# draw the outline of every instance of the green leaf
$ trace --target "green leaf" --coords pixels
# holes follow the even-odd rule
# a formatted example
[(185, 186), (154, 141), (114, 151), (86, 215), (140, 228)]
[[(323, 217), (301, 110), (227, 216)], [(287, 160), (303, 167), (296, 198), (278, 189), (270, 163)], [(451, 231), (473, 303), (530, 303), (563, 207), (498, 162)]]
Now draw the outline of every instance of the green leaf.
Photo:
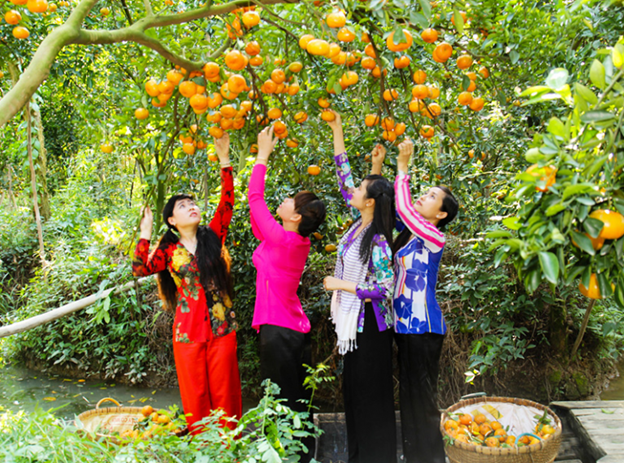
[(589, 217), (588, 216), (583, 223), (584, 228), (589, 234), (594, 239), (598, 237), (601, 231), (605, 224), (600, 220)]
[(614, 414), (615, 412), (615, 410), (607, 410), (603, 408), (601, 408), (601, 412), (605, 414)]
[(587, 87), (579, 83), (575, 83), (575, 89), (578, 94), (585, 100), (590, 103), (593, 104), (597, 103), (598, 100), (595, 94)]
[(537, 163), (544, 158), (544, 155), (540, 153), (539, 148), (531, 148), (526, 152), (525, 157), (525, 158), (529, 163), (533, 164)]
[(510, 60), (512, 64), (516, 64), (518, 61), (520, 56), (518, 52), (516, 50), (512, 50), (510, 53)]
[(429, 0), (419, 0), (424, 16), (428, 19), (430, 19), (431, 15), (431, 5)]
[(624, 45), (618, 42), (612, 50), (612, 59), (613, 65), (617, 68), (621, 68), (624, 64)]
[(564, 189), (562, 197), (564, 200), (571, 196), (576, 194), (585, 193), (593, 189), (593, 184), (582, 183), (584, 184), (577, 184), (568, 186)]
[(603, 324), (603, 336), (605, 336), (605, 337), (614, 330), (617, 326), (615, 323), (611, 322), (607, 322)]
[(549, 122), (547, 129), (551, 134), (562, 137), (563, 138), (567, 138), (567, 135), (565, 127), (563, 123), (560, 119), (556, 117), (552, 117)]
[(616, 118), (615, 115), (607, 111), (601, 111), (595, 110), (597, 111), (591, 111), (584, 113), (581, 117), (581, 121), (585, 123), (600, 122)]
[(544, 86), (534, 86), (528, 88), (519, 95), (521, 97), (535, 96), (535, 95), (548, 92), (551, 90), (550, 87)]
[(464, 21), (462, 16), (459, 10), (455, 8), (453, 15), (456, 30), (460, 35), (463, 34), (464, 26)]
[(567, 82), (569, 75), (568, 71), (563, 68), (554, 68), (549, 74), (546, 80), (546, 85), (552, 89), (556, 91), (562, 90)]
[(429, 20), (421, 13), (417, 13), (413, 11), (410, 11), (409, 16), (410, 16), (410, 20), (413, 24), (417, 24), (424, 29), (428, 27), (429, 27)]
[(566, 209), (567, 208), (567, 204), (563, 203), (557, 203), (547, 208), (546, 212), (545, 210), (546, 216), (550, 217)]
[(512, 230), (519, 230), (521, 227), (520, 221), (519, 217), (509, 217), (502, 220), (502, 223), (508, 228)]
[(512, 235), (509, 231), (501, 230), (496, 230), (489, 232), (486, 236), (486, 238), (492, 239), (503, 238), (508, 238), (512, 237)]
[(539, 257), (540, 265), (545, 276), (548, 281), (554, 284), (557, 284), (559, 272), (559, 263), (556, 255), (550, 252), (540, 252)]
[(571, 232), (573, 239), (574, 243), (581, 249), (591, 255), (595, 255), (595, 251), (592, 245), (591, 241), (587, 236), (576, 231), (572, 230)]
[(597, 276), (598, 284), (600, 291), (601, 297), (604, 298), (611, 296), (613, 294), (613, 290), (610, 282), (607, 278), (607, 275), (603, 273), (598, 273)]
[(471, 82), (470, 78), (466, 75), (464, 75), (462, 79), (462, 81), (461, 85), (462, 91), (466, 91), (466, 90), (469, 86)]
[(605, 88), (605, 68), (603, 64), (599, 60), (595, 59), (592, 64), (590, 70), (590, 79), (594, 85), (602, 90)]

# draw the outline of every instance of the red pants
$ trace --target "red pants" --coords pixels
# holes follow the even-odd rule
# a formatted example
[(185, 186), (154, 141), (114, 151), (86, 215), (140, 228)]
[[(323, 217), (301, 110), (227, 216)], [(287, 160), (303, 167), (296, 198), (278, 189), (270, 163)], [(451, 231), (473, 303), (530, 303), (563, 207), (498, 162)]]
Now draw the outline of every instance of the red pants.
[[(242, 407), (241, 386), (237, 358), (237, 351), (236, 332), (220, 337), (214, 337), (207, 342), (181, 343), (173, 341), (174, 355), (182, 402), (189, 428), (194, 435), (202, 430), (193, 424), (210, 415), (213, 410), (220, 408), (224, 410), (227, 416), (239, 419), (242, 415)], [(227, 425), (233, 429), (234, 424)]]

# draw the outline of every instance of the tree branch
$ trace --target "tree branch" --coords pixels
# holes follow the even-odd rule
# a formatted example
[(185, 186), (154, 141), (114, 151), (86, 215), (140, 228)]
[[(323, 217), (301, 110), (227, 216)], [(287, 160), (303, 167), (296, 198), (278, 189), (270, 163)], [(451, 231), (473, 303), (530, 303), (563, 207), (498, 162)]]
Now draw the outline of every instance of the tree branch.
[(129, 9), (127, 5), (126, 0), (120, 0), (120, 1), (122, 5), (122, 10), (128, 21), (130, 25), (132, 25), (134, 21), (133, 20)]

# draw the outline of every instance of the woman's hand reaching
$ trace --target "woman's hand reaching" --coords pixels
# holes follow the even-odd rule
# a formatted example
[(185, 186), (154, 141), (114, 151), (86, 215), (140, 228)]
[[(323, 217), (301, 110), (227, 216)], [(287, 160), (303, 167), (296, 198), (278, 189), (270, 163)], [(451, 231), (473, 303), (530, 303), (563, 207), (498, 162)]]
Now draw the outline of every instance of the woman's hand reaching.
[(143, 211), (143, 215), (140, 224), (140, 238), (143, 239), (150, 240), (151, 238), (153, 223), (153, 215), (151, 210), (149, 206), (146, 206)]
[(274, 130), (273, 125), (262, 130), (258, 135), (258, 153), (256, 163), (262, 164), (266, 165), (270, 156), (273, 151), (275, 146), (279, 140), (277, 137), (273, 138)]

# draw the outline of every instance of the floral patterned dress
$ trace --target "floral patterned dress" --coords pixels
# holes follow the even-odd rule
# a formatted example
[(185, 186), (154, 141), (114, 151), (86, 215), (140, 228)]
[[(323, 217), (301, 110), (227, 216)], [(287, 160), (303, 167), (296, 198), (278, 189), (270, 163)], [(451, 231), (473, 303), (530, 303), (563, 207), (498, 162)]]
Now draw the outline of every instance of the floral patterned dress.
[[(205, 291), (200, 282), (200, 274), (196, 258), (179, 242), (170, 244), (163, 248), (157, 248), (149, 255), (149, 240), (141, 239), (137, 244), (132, 265), (134, 276), (146, 276), (168, 269), (177, 287), (178, 295), (174, 327), (174, 342), (185, 343), (206, 342), (214, 336), (219, 337), (224, 336), (237, 329), (236, 317), (231, 299), (217, 291)], [(221, 184), (222, 188), (221, 199), (215, 215), (209, 225), (223, 243), (232, 217), (234, 199), (232, 167), (221, 169)]]

